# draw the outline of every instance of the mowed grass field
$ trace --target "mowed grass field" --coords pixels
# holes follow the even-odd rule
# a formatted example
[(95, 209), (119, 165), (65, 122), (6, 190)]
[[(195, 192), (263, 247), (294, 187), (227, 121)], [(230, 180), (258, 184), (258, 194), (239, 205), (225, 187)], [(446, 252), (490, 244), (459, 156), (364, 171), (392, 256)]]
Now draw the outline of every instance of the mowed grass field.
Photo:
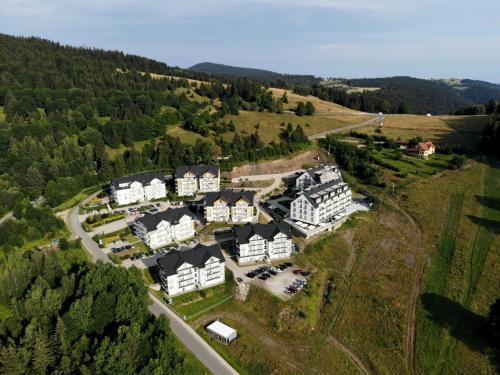
[[(416, 136), (420, 136), (438, 142), (443, 142), (456, 145), (462, 145), (475, 146), (484, 128), (489, 122), (489, 116), (432, 116), (432, 117), (413, 115), (388, 115), (384, 120), (381, 130), (382, 134), (395, 138), (408, 139)], [(370, 134), (375, 134), (376, 127), (366, 127), (358, 131)]]
[(430, 259), (424, 278), (417, 325), (417, 372), (423, 374), (445, 374), (468, 373), (495, 374), (498, 363), (485, 339), (482, 327), (490, 306), (498, 296), (500, 253), (500, 193), (500, 170), (498, 165), (486, 165), (480, 162), (472, 161), (466, 170), (448, 172), (439, 178), (423, 181), (412, 187), (412, 193), (407, 195), (407, 206), (422, 226), (425, 237), (425, 247)]

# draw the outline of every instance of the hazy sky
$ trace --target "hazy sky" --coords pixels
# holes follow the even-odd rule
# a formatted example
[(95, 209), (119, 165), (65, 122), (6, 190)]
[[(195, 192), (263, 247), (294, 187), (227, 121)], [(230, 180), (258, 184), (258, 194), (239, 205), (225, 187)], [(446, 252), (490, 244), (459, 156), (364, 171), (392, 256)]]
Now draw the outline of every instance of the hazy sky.
[(454, 77), (479, 79), (500, 82), (500, 0), (193, 0), (0, 0), (0, 32), (17, 35), (35, 35), (68, 44), (121, 50), (157, 59), (172, 65), (187, 67), (199, 62), (208, 61), (240, 66), (261, 68), (287, 73), (305, 73), (328, 77), (364, 77), (408, 75), (426, 78), (439, 77)]

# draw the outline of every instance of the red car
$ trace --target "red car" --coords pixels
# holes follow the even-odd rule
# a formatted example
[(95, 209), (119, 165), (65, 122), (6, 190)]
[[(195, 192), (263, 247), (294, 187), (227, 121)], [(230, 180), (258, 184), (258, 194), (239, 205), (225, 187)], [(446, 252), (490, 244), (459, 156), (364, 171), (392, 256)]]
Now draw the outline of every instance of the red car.
[(293, 271), (292, 270), (293, 274), (298, 275), (300, 274), (301, 275), (304, 271), (300, 269), (298, 269)]

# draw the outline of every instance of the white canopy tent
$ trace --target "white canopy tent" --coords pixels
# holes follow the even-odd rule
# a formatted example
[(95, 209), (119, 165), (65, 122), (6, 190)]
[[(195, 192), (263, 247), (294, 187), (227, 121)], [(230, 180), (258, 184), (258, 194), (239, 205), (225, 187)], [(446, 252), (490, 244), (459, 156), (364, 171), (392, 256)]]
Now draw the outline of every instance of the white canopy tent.
[(206, 327), (207, 330), (210, 335), (225, 344), (228, 344), (234, 340), (237, 336), (237, 332), (236, 330), (217, 320), (212, 323)]

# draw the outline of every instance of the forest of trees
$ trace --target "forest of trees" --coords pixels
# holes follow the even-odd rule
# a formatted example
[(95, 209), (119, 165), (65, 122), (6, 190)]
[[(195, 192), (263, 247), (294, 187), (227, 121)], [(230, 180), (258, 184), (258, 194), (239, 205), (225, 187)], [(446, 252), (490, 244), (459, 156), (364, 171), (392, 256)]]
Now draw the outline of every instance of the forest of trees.
[(480, 150), (484, 153), (495, 157), (500, 159), (500, 110), (499, 115), (492, 117), (491, 123), (486, 126), (483, 132), (480, 143)]
[(459, 91), (439, 82), (408, 77), (390, 77), (392, 78), (348, 80), (342, 82), (353, 87), (376, 87), (381, 89), (374, 91), (355, 92), (349, 93), (343, 88), (318, 84), (310, 86), (298, 86), (294, 88), (295, 92), (302, 95), (313, 95), (325, 100), (331, 101), (350, 108), (367, 112), (400, 113), (407, 113), (424, 114), (428, 113), (439, 114), (450, 114), (474, 104), (474, 102), (460, 95)]
[[(226, 123), (222, 118), (226, 114), (238, 114), (239, 109), (281, 112), (284, 99), (273, 99), (271, 92), (247, 79), (217, 80), (195, 72), (187, 72), (147, 59), (116, 52), (68, 47), (36, 38), (21, 38), (0, 34), (0, 104), (4, 111), (4, 119), (0, 118), (0, 215), (14, 208), (15, 202), (25, 198), (34, 199), (41, 195), (46, 197), (50, 205), (55, 206), (76, 194), (83, 188), (105, 183), (114, 176), (154, 169), (171, 169), (182, 164), (209, 163), (222, 155), (224, 169), (235, 163), (286, 154), (304, 146), (308, 142), (300, 137), (277, 140), (272, 144), (263, 144), (257, 134), (242, 135), (235, 145), (227, 146), (227, 142), (219, 141), (217, 146), (207, 141), (199, 141), (193, 145), (184, 144), (178, 139), (165, 135), (166, 128), (173, 124), (183, 124), (184, 128), (206, 136), (210, 133), (218, 135), (235, 129), (233, 122)], [(154, 79), (147, 72), (153, 72), (212, 81), (195, 88), (185, 79)], [(191, 99), (190, 90), (210, 98), (201, 103)], [(217, 100), (220, 104), (215, 111), (209, 100)], [(135, 142), (147, 142), (139, 148), (135, 148)], [(109, 149), (116, 149), (111, 159)], [(124, 145), (127, 149), (118, 151)]]
[(0, 321), (0, 373), (5, 374), (131, 374), (192, 374), (197, 372), (179, 351), (165, 316), (155, 319), (148, 311), (148, 292), (139, 270), (122, 268), (100, 263), (96, 265), (76, 262), (63, 262), (56, 251), (35, 249), (8, 258), (0, 273), (0, 304), (8, 310), (8, 317)]

